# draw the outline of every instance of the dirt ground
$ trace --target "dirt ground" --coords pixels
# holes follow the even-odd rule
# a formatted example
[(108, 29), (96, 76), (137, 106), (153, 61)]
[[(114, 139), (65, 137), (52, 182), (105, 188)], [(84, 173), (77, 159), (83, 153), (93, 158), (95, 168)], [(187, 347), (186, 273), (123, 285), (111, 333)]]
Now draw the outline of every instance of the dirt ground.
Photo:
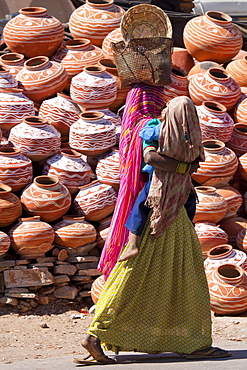
[[(22, 314), (16, 313), (5, 307), (0, 307), (0, 326), (1, 330), (0, 341), (0, 363), (10, 364), (11, 362), (27, 359), (36, 359), (62, 356), (70, 354), (75, 355), (83, 355), (83, 350), (80, 343), (93, 317), (93, 313), (80, 313), (80, 307), (71, 304), (60, 302), (53, 303), (45, 306), (38, 306), (32, 313)], [(215, 316), (212, 312), (213, 330), (213, 338), (218, 340), (237, 341), (247, 342), (247, 312), (238, 316)], [(81, 307), (82, 311), (84, 307)]]

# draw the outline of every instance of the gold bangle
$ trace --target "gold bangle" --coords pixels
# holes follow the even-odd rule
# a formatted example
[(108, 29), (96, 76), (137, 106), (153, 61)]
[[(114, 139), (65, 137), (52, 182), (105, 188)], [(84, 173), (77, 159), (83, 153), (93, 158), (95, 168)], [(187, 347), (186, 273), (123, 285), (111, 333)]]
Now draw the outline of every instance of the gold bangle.
[(178, 173), (183, 174), (185, 174), (187, 169), (187, 163), (183, 162), (179, 162), (177, 166), (175, 171)]

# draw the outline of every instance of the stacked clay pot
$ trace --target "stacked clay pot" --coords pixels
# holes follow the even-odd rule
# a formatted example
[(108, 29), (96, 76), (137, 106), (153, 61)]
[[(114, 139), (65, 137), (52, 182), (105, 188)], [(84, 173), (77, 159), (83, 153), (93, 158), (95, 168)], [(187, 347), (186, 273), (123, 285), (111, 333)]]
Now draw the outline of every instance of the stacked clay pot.
[(63, 41), (64, 35), (64, 29), (62, 24), (59, 20), (52, 16), (47, 14), (47, 9), (42, 7), (26, 7), (19, 10), (19, 14), (15, 17), (9, 20), (9, 21), (4, 28), (3, 33), (3, 37), (6, 44), (12, 52), (21, 53), (28, 59), (37, 56), (43, 55), (49, 57), (56, 51)]
[(230, 149), (234, 151), (237, 156), (241, 156), (245, 154), (247, 151), (247, 124), (245, 123), (235, 123), (233, 127), (233, 130), (232, 135), (230, 139), (227, 144), (227, 145)]
[(165, 103), (168, 104), (169, 101), (175, 97), (180, 96), (189, 96), (188, 85), (189, 87), (189, 82), (187, 77), (187, 73), (179, 67), (175, 65), (172, 66), (171, 75), (171, 79), (172, 83), (168, 85), (164, 86), (164, 90), (163, 91), (164, 95), (163, 98)]
[(111, 46), (111, 42), (116, 43), (122, 41), (122, 36), (121, 32), (120, 27), (110, 32), (104, 39), (102, 45), (102, 49), (106, 58), (108, 58), (114, 60), (114, 57)]
[(114, 188), (115, 192), (119, 190), (120, 182), (119, 159), (119, 152), (118, 150), (114, 150), (109, 153), (107, 153), (99, 158), (96, 168), (96, 172), (97, 178), (100, 182), (110, 185)]
[(88, 221), (99, 221), (105, 218), (110, 215), (113, 211), (116, 203), (117, 196), (115, 190), (109, 185), (103, 184), (96, 180), (89, 184), (81, 187), (79, 192), (72, 203), (72, 209), (76, 215), (83, 216)]
[(247, 255), (242, 251), (235, 249), (229, 244), (221, 244), (223, 245), (219, 245), (212, 248), (208, 251), (206, 260), (204, 262), (204, 267), (206, 271), (209, 271), (218, 267), (226, 263), (234, 264), (235, 265), (239, 266), (245, 270), (246, 272), (247, 270)]
[(242, 47), (243, 42), (242, 35), (238, 28), (232, 23), (232, 18), (228, 15), (221, 12), (213, 11), (208, 11), (202, 16), (195, 17), (188, 21), (183, 32), (183, 38), (185, 46), (191, 56), (200, 62), (208, 60), (211, 60), (221, 64), (229, 61), (238, 54)]
[(0, 128), (6, 131), (10, 131), (11, 128), (22, 122), (23, 118), (27, 116), (31, 116), (35, 115), (35, 110), (33, 101), (24, 95), (22, 89), (12, 88), (5, 89), (0, 89)]
[(38, 56), (28, 59), (24, 64), (24, 66), (16, 76), (16, 78), (19, 84), (19, 87), (23, 89), (25, 95), (36, 103), (40, 103), (44, 100), (55, 96), (58, 92), (62, 92), (66, 85), (68, 79), (68, 75), (65, 69), (62, 64), (49, 60), (49, 58), (45, 56)]
[(242, 87), (247, 87), (247, 76), (246, 78), (247, 72), (247, 56), (245, 56), (241, 59), (237, 59), (232, 61), (226, 66), (226, 70), (231, 77)]
[(3, 146), (0, 149), (0, 183), (6, 184), (11, 187), (14, 193), (21, 191), (25, 186), (32, 182), (33, 176), (33, 172), (32, 163), (30, 159), (24, 155), (20, 153), (20, 149)]
[(79, 115), (81, 112), (79, 108), (75, 102), (67, 95), (63, 93), (57, 93), (56, 97), (49, 99), (43, 101), (39, 109), (39, 116), (50, 122), (61, 134), (61, 141), (63, 142), (68, 141), (69, 135), (69, 130), (71, 125), (79, 119)]
[(23, 67), (25, 60), (24, 55), (19, 53), (7, 53), (0, 56), (0, 64), (9, 68), (9, 71), (11, 75), (16, 76), (18, 73)]
[(18, 87), (18, 83), (15, 77), (9, 72), (9, 68), (5, 67), (7, 66), (0, 65), (0, 89), (11, 88), (16, 88)]
[(247, 124), (247, 98), (245, 98), (238, 103), (235, 108), (234, 117), (235, 123), (243, 123)]
[(247, 229), (247, 219), (237, 216), (226, 220), (222, 220), (219, 225), (219, 227), (225, 231), (227, 233), (228, 237), (228, 243), (234, 247), (237, 247), (236, 240), (236, 238), (239, 232), (244, 229)]
[(204, 61), (202, 62), (198, 62), (192, 67), (188, 73), (188, 80), (192, 80), (191, 79), (194, 75), (199, 73), (202, 74), (203, 74), (211, 68), (221, 68), (223, 69), (220, 64), (217, 63), (212, 61)]
[(49, 176), (45, 175), (41, 175), (34, 178), (33, 183), (26, 187), (22, 193), (20, 199), (22, 203), (24, 212), (28, 215), (35, 216), (40, 216), (41, 220), (46, 222), (50, 222), (55, 221), (66, 214), (70, 208), (71, 202), (71, 196), (69, 190), (63, 185), (59, 181), (56, 177)]
[(0, 259), (5, 256), (8, 251), (10, 247), (11, 243), (9, 236), (5, 233), (1, 231), (0, 232)]
[(238, 172), (241, 178), (242, 179), (247, 180), (247, 153), (244, 154), (239, 157), (239, 163)]
[(247, 228), (242, 228), (238, 233), (236, 237), (236, 244), (238, 248), (246, 253), (247, 253)]
[(217, 193), (222, 196), (227, 201), (228, 207), (227, 211), (225, 215), (222, 220), (223, 221), (228, 219), (231, 218), (237, 217), (237, 214), (243, 202), (243, 198), (241, 194), (238, 190), (231, 186), (227, 186), (223, 187), (218, 187), (216, 190)]
[(63, 220), (52, 226), (55, 232), (55, 244), (63, 247), (76, 249), (81, 246), (92, 243), (96, 240), (96, 231), (95, 227), (91, 224), (84, 220), (84, 217), (80, 217), (71, 215), (63, 216)]
[(91, 289), (91, 297), (95, 305), (97, 303), (100, 295), (105, 283), (105, 280), (104, 275), (100, 275), (102, 276), (97, 277), (93, 283)]
[(74, 39), (79, 38), (86, 38), (90, 40), (93, 45), (101, 46), (104, 39), (109, 33), (119, 27), (122, 17), (125, 12), (122, 8), (115, 4), (113, 0), (86, 0), (86, 3), (74, 10), (70, 17), (69, 22), (69, 28), (72, 35)]
[(11, 193), (12, 189), (10, 186), (3, 184), (0, 183), (0, 228), (8, 226), (15, 222), (21, 215), (22, 213), (22, 207), (21, 203), (19, 199), (15, 194)]
[(201, 247), (203, 259), (207, 259), (207, 254), (210, 249), (218, 245), (227, 243), (228, 241), (228, 236), (226, 232), (219, 227), (214, 223), (210, 222), (197, 222), (195, 225), (195, 230)]
[(23, 122), (13, 127), (10, 131), (9, 140), (13, 145), (19, 149), (21, 153), (25, 155), (33, 161), (40, 161), (58, 152), (60, 148), (61, 142), (61, 135), (59, 131), (58, 131), (44, 119), (40, 117), (36, 116), (30, 116), (23, 119)]
[(39, 216), (34, 216), (36, 217), (20, 218), (18, 221), (8, 232), (11, 242), (11, 246), (13, 250), (24, 258), (31, 258), (44, 257), (45, 253), (50, 250), (53, 246), (54, 236), (55, 238), (55, 233), (51, 225), (45, 222), (41, 221)]
[(188, 52), (185, 48), (178, 47), (174, 47), (173, 49), (172, 58), (172, 64), (179, 67), (183, 70), (188, 74), (190, 70), (194, 67), (195, 64), (193, 58)]

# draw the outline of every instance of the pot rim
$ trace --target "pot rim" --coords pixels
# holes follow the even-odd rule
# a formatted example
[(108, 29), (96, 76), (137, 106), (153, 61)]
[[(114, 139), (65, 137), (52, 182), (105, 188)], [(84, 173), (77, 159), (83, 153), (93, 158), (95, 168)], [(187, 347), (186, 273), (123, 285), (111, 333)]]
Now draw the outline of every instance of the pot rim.
[[(205, 13), (205, 15), (206, 17), (216, 23), (223, 24), (221, 25), (226, 25), (232, 23), (232, 17), (229, 15), (225, 13), (218, 11), (210, 10)], [(213, 15), (218, 16), (218, 18), (214, 18)], [(221, 17), (223, 18), (221, 19), (220, 19)], [(225, 19), (223, 19), (224, 16)]]
[(19, 13), (25, 15), (39, 15), (47, 13), (47, 8), (43, 7), (35, 6), (31, 7), (24, 7), (19, 10)]

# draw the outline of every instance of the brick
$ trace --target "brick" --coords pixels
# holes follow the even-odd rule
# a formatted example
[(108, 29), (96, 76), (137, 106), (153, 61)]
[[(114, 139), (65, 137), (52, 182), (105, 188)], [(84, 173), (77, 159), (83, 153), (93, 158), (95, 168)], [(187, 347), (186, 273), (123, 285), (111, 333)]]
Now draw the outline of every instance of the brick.
[(77, 294), (78, 294), (78, 290), (77, 288), (73, 286), (68, 286), (68, 285), (66, 286), (57, 288), (54, 294), (56, 298), (60, 298), (65, 299), (74, 300)]
[(70, 278), (66, 275), (57, 275), (59, 276), (54, 276), (54, 284), (58, 284), (66, 282), (69, 282), (70, 280)]
[(23, 287), (29, 287), (34, 286), (36, 287), (53, 284), (54, 280), (52, 275), (48, 270), (47, 268), (34, 268), (36, 269), (16, 270), (8, 270), (4, 271), (4, 279), (6, 288)]
[(25, 265), (20, 265), (12, 267), (16, 270), (23, 270), (27, 269), (27, 266)]
[(96, 269), (88, 269), (84, 270), (80, 269), (82, 270), (78, 270), (77, 274), (79, 275), (83, 275), (96, 276), (102, 275), (102, 273)]
[(61, 264), (63, 265), (56, 265), (53, 270), (54, 274), (61, 274), (71, 276), (75, 274), (77, 270), (75, 266), (70, 264), (65, 264), (67, 265)]
[(1, 261), (0, 259), (0, 268), (3, 267), (12, 267), (16, 265), (15, 260), (3, 260)]
[(78, 270), (92, 269), (96, 269), (98, 265), (98, 262), (85, 262), (76, 264), (75, 265)]

